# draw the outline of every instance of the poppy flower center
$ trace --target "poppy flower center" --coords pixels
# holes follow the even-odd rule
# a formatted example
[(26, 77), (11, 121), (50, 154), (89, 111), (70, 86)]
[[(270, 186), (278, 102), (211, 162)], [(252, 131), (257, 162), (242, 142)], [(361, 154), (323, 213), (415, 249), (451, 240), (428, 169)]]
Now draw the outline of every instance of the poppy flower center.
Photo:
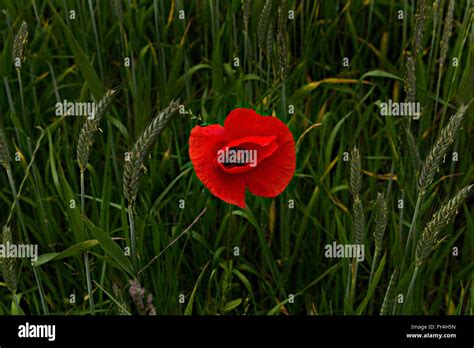
[(278, 147), (276, 141), (276, 136), (251, 136), (249, 137), (240, 138), (230, 142), (217, 151), (217, 162), (221, 169), (230, 174), (238, 174), (247, 172), (257, 167), (260, 162), (273, 154)]

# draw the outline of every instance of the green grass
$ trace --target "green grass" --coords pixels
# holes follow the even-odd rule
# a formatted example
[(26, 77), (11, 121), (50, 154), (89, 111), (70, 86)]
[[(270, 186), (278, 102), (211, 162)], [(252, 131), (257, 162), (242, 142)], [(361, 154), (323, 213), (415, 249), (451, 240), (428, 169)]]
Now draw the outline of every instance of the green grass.
[[(423, 161), (444, 125), (460, 106), (473, 98), (474, 30), (472, 0), (455, 1), (452, 34), (448, 43), (447, 59), (438, 85), (440, 44), (448, 1), (442, 1), (443, 15), (436, 20), (429, 1), (424, 34), (416, 65), (416, 100), (422, 105), (422, 118), (407, 123), (404, 117), (380, 117), (378, 103), (390, 100), (403, 101), (406, 58), (412, 47), (416, 3), (412, 1), (274, 1), (271, 12), (273, 34), (264, 32), (265, 46), (259, 45), (259, 24), (265, 1), (250, 1), (247, 33), (244, 29), (244, 13), (241, 1), (20, 1), (4, 0), (0, 9), (0, 126), (4, 129), (10, 152), (13, 186), (3, 168), (0, 177), (0, 225), (8, 223), (16, 240), (38, 244), (41, 259), (34, 269), (28, 260), (18, 260), (17, 304), (10, 290), (0, 277), (0, 314), (141, 314), (129, 294), (130, 281), (137, 277), (152, 299), (158, 314), (379, 314), (393, 273), (397, 269), (388, 313), (473, 315), (474, 302), (474, 209), (470, 200), (460, 206), (456, 217), (442, 232), (443, 239), (420, 268), (409, 303), (398, 304), (398, 294), (406, 295), (414, 267), (414, 244), (407, 249), (406, 264), (400, 269), (417, 199), (417, 176), (410, 157), (404, 129), (408, 123)], [(284, 193), (274, 199), (246, 195), (247, 208), (243, 210), (214, 198), (195, 176), (188, 154), (189, 131), (198, 123), (221, 124), (232, 109), (243, 106), (253, 108), (263, 114), (274, 115), (287, 123), (297, 143), (297, 172)], [(462, 128), (421, 202), (414, 224), (414, 241), (418, 241), (424, 227), (437, 209), (460, 189), (474, 181), (472, 107), (467, 111)], [(178, 98), (187, 114), (177, 114), (149, 151), (135, 206), (137, 266), (126, 251), (131, 247), (127, 205), (122, 189), (124, 158), (157, 110), (161, 110)], [(98, 101), (106, 90), (121, 85), (120, 89), (100, 125), (85, 172), (85, 218), (81, 214), (81, 180), (76, 155), (79, 133), (83, 124), (82, 117), (56, 117), (56, 101)], [(352, 276), (352, 260), (324, 258), (325, 244), (353, 242), (352, 198), (349, 190), (350, 164), (344, 157), (355, 145), (360, 150), (362, 172), (360, 197), (365, 215), (365, 260), (358, 263), (353, 298), (346, 291)], [(385, 192), (388, 221), (378, 259), (373, 266), (377, 192)], [(15, 34), (24, 20), (29, 34), (21, 69), (15, 69), (12, 58)], [(294, 12), (294, 18), (283, 21), (287, 55), (282, 55), (278, 40), (278, 5)], [(83, 252), (87, 251), (94, 302), (89, 301)], [(289, 63), (283, 80), (280, 72), (282, 57)], [(404, 197), (403, 215), (397, 201)], [(404, 20), (397, 19), (399, 9), (404, 11)], [(123, 18), (113, 6), (121, 5)], [(458, 57), (458, 67), (453, 66), (452, 57)], [(343, 66), (343, 57), (349, 58), (349, 66)], [(460, 161), (451, 161), (455, 150)], [(452, 254), (453, 247), (458, 247), (458, 257)], [(14, 189), (20, 194), (16, 205)], [(178, 18), (182, 9), (186, 18)], [(233, 66), (237, 56), (241, 64)], [(68, 15), (75, 10), (75, 20)]]

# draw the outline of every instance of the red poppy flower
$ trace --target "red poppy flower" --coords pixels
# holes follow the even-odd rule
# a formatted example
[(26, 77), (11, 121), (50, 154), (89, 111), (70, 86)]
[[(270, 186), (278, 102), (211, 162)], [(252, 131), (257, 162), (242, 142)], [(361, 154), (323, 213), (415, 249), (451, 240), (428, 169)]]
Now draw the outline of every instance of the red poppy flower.
[(245, 192), (246, 188), (255, 195), (269, 198), (274, 197), (282, 193), (293, 177), (296, 162), (295, 145), (293, 137), (287, 126), (277, 118), (269, 116), (261, 116), (251, 109), (239, 108), (233, 110), (227, 117), (224, 123), (224, 128), (220, 125), (198, 126), (194, 127), (191, 133), (189, 141), (189, 154), (197, 176), (210, 191), (214, 195), (226, 202), (245, 208)]

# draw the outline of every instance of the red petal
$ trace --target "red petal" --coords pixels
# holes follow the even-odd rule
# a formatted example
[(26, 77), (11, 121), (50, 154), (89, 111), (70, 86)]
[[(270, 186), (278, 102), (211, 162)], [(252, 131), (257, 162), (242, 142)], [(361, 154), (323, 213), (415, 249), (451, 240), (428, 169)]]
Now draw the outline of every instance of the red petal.
[(189, 140), (189, 154), (197, 176), (200, 180), (209, 190), (212, 194), (228, 203), (237, 205), (243, 208), (245, 207), (245, 184), (242, 175), (234, 175), (226, 173), (220, 169), (216, 156), (218, 150), (229, 142), (223, 127), (219, 125), (211, 125), (205, 127), (195, 126), (191, 132)]
[(294, 174), (296, 163), (295, 145), (293, 137), (287, 126), (277, 118), (269, 116), (261, 116), (251, 109), (241, 109), (234, 109), (226, 119), (224, 125), (225, 131), (229, 139), (234, 140), (242, 137), (255, 136), (268, 136), (273, 135), (277, 137), (275, 141), (278, 145), (278, 149), (261, 163), (253, 170), (243, 174), (246, 185), (250, 192), (258, 196), (269, 197), (274, 197), (280, 194), (284, 190), (291, 180)]
[(265, 197), (275, 197), (282, 193), (291, 180), (294, 174), (296, 163), (296, 159), (294, 146), (294, 142), (289, 142), (289, 141), (284, 144), (279, 144), (279, 148), (274, 154), (259, 165), (254, 170), (244, 174), (245, 183), (249, 191), (255, 195)]
[(288, 131), (287, 127), (280, 121), (276, 118), (271, 116), (264, 116), (257, 114), (253, 109), (240, 108), (232, 110), (225, 120), (224, 125), (227, 137), (232, 141), (241, 138), (253, 136), (278, 136), (278, 132), (283, 130), (277, 125), (277, 122), (282, 124), (284, 128), (283, 131)]

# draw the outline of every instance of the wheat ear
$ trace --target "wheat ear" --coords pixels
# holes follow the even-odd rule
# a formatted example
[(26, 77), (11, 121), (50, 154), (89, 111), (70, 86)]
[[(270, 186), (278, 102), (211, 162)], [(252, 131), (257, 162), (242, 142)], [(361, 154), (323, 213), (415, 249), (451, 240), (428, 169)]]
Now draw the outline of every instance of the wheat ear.
[[(354, 244), (359, 245), (363, 244), (364, 237), (365, 223), (363, 207), (359, 194), (361, 189), (361, 158), (360, 153), (356, 146), (354, 146), (350, 155), (350, 183), (349, 187), (353, 200), (353, 218), (352, 227)], [(352, 262), (352, 267), (349, 267), (348, 279), (351, 279), (346, 288), (346, 293), (351, 303), (355, 297), (355, 292), (358, 266), (358, 262), (354, 258)]]
[(376, 252), (382, 252), (382, 244), (383, 238), (387, 224), (388, 218), (388, 214), (386, 204), (382, 193), (378, 193), (376, 202), (375, 225), (374, 236)]
[(425, 27), (427, 8), (426, 0), (418, 0), (417, 3), (417, 8), (415, 16), (415, 23), (414, 34), (412, 43), (413, 49), (413, 56), (416, 58), (418, 54), (421, 49), (421, 45)]
[(250, 6), (251, 0), (243, 0), (243, 5), (242, 3), (243, 10), (244, 33), (248, 33), (249, 18), (250, 12)]
[(371, 283), (376, 267), (379, 255), (382, 251), (382, 246), (383, 238), (387, 224), (388, 218), (388, 214), (386, 204), (383, 193), (378, 193), (375, 205), (376, 210), (375, 215), (375, 228), (374, 232), (375, 250), (374, 256), (371, 269), (369, 280), (369, 284)]
[(172, 101), (166, 108), (157, 114), (145, 129), (134, 144), (130, 152), (124, 166), (123, 185), (124, 194), (128, 202), (128, 212), (130, 228), (131, 251), (134, 267), (136, 267), (136, 245), (135, 228), (133, 210), (138, 191), (144, 161), (148, 153), (158, 136), (168, 124), (172, 116), (178, 108), (180, 102), (176, 101)]
[(12, 56), (15, 66), (17, 69), (21, 68), (21, 64), (25, 61), (24, 49), (28, 41), (28, 29), (27, 24), (24, 20), (20, 26), (20, 27), (15, 35), (13, 43), (12, 52)]
[(423, 195), (428, 187), (432, 182), (436, 173), (444, 160), (450, 145), (455, 141), (458, 132), (462, 124), (468, 105), (462, 105), (454, 115), (450, 119), (447, 125), (442, 130), (434, 145), (431, 149), (422, 166), (418, 182), (418, 188), (419, 194)]
[(436, 247), (440, 242), (440, 234), (443, 228), (448, 225), (457, 213), (458, 209), (463, 202), (467, 199), (474, 189), (474, 185), (470, 185), (465, 187), (456, 193), (456, 195), (446, 203), (435, 213), (430, 221), (426, 225), (420, 239), (417, 244), (415, 260), (415, 265), (413, 273), (407, 293), (403, 310), (411, 297), (411, 296), (420, 268), (427, 257)]
[(433, 216), (431, 220), (427, 223), (417, 244), (415, 266), (420, 267), (426, 259), (429, 254), (436, 248), (440, 240), (440, 234), (443, 228), (450, 223), (457, 213), (458, 209), (474, 190), (474, 185), (470, 185), (465, 187), (456, 193), (456, 195), (441, 207)]
[(362, 244), (364, 236), (364, 216), (362, 203), (359, 195), (361, 188), (361, 159), (359, 150), (355, 146), (351, 152), (350, 163), (350, 191), (353, 198), (353, 226), (354, 244)]
[[(2, 258), (2, 267), (4, 280), (7, 287), (14, 296), (17, 290), (17, 277), (16, 262), (15, 258), (4, 257), (6, 258)], [(13, 240), (11, 230), (9, 226), (5, 225), (2, 232), (2, 242), (6, 249), (8, 244), (9, 245), (13, 243)]]
[(267, 33), (270, 21), (271, 21), (272, 1), (273, 0), (266, 0), (266, 1), (263, 8), (259, 18), (257, 31), (258, 39), (258, 43), (261, 50), (262, 51), (263, 51), (267, 40)]
[(20, 96), (20, 100), (22, 109), (22, 115), (23, 121), (26, 125), (25, 107), (23, 91), (21, 75), (20, 71), (22, 66), (25, 59), (24, 51), (28, 40), (28, 28), (27, 24), (24, 20), (21, 25), (14, 38), (12, 50), (12, 56), (15, 68), (17, 73)]
[[(85, 120), (79, 136), (77, 150), (77, 157), (80, 170), (81, 205), (81, 213), (85, 215), (85, 185), (84, 178), (86, 166), (89, 160), (91, 149), (95, 139), (95, 135), (99, 128), (100, 121), (110, 105), (112, 100), (119, 88), (111, 89), (106, 92), (98, 104), (95, 105), (92, 111)], [(92, 280), (88, 253), (87, 250), (84, 254), (84, 260), (86, 279), (90, 305), (90, 310), (91, 316), (95, 314), (92, 286)]]
[(134, 144), (129, 154), (128, 160), (125, 163), (124, 169), (123, 188), (125, 196), (129, 203), (133, 204), (137, 196), (139, 185), (139, 180), (141, 176), (143, 163), (148, 152), (159, 135), (168, 124), (172, 116), (180, 104), (176, 101), (172, 101), (165, 109), (157, 114), (145, 129)]
[(403, 271), (403, 267), (408, 256), (409, 245), (414, 237), (415, 227), (420, 207), (426, 190), (432, 182), (436, 174), (445, 158), (450, 145), (455, 141), (458, 132), (461, 126), (467, 109), (469, 105), (462, 105), (454, 115), (450, 119), (448, 123), (441, 131), (439, 136), (422, 165), (418, 179), (418, 194), (414, 212), (405, 246), (405, 249), (400, 270), (401, 274)]
[(286, 11), (285, 7), (285, 3), (283, 0), (281, 4), (278, 8), (278, 25), (277, 38), (278, 56), (278, 60), (280, 75), (282, 81), (286, 78), (287, 64), (288, 48), (286, 40), (286, 17), (285, 15)]
[(109, 107), (119, 88), (115, 89), (109, 89), (104, 95), (97, 105), (96, 104), (91, 114), (85, 118), (79, 137), (77, 149), (77, 157), (79, 166), (81, 171), (84, 171), (89, 160), (90, 152), (95, 139), (95, 135), (99, 128), (100, 123), (103, 116)]
[(398, 272), (396, 268), (391, 276), (386, 292), (380, 312), (380, 315), (385, 315), (389, 314), (390, 307), (392, 306), (395, 295), (395, 291), (396, 289), (395, 284), (397, 280), (398, 276)]
[(0, 165), (2, 165), (7, 171), (10, 167), (10, 164), (11, 158), (8, 147), (7, 140), (2, 128), (0, 126)]

